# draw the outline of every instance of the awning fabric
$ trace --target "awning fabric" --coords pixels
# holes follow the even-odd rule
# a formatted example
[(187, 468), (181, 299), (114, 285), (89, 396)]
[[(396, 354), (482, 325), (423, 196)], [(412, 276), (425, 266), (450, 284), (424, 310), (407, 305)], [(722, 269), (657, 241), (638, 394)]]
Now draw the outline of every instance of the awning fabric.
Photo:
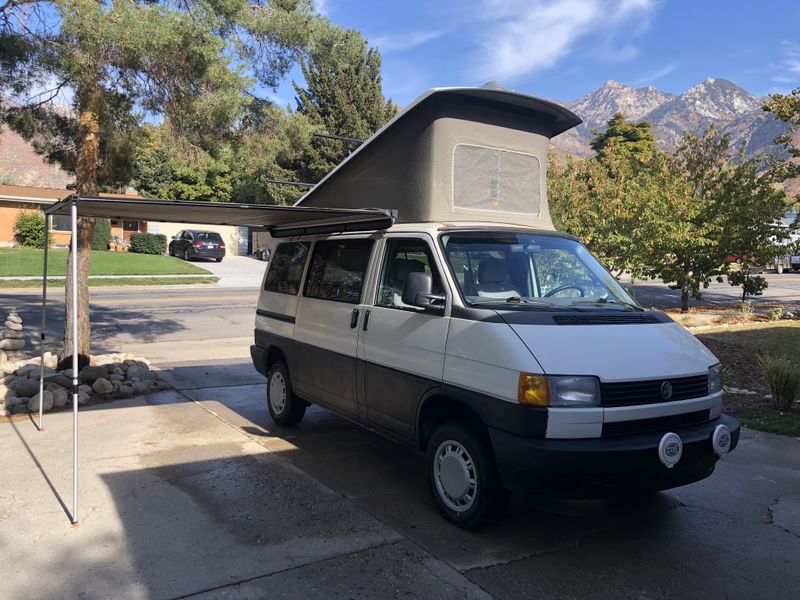
[(98, 217), (119, 219), (185, 223), (199, 223), (211, 225), (250, 226), (264, 228), (277, 237), (307, 233), (317, 233), (388, 228), (395, 221), (390, 211), (383, 209), (342, 209), (315, 207), (305, 207), (203, 202), (90, 197), (73, 195), (47, 208), (44, 212), (51, 215), (70, 215), (73, 203), (77, 205), (78, 217)]

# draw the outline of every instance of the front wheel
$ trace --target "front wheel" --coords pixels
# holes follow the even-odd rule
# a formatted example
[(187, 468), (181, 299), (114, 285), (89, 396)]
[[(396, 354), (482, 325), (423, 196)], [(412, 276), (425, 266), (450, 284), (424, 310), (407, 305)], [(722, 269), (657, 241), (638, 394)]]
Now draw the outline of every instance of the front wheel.
[(221, 257), (219, 258), (215, 258), (216, 262), (221, 263), (223, 260), (223, 258)]
[(502, 487), (496, 465), (487, 434), (471, 424), (459, 421), (445, 423), (438, 427), (432, 436), (427, 447), (426, 466), (430, 487), (438, 507), (449, 521), (465, 529), (475, 529), (497, 520), (504, 515), (509, 505), (511, 494)]
[(293, 426), (300, 422), (304, 415), (307, 405), (304, 401), (294, 395), (290, 381), (287, 366), (282, 362), (277, 362), (269, 369), (267, 384), (267, 407), (273, 421), (277, 424), (283, 426)]
[(183, 260), (188, 261), (190, 260), (190, 257), (189, 252), (186, 248), (183, 253)]

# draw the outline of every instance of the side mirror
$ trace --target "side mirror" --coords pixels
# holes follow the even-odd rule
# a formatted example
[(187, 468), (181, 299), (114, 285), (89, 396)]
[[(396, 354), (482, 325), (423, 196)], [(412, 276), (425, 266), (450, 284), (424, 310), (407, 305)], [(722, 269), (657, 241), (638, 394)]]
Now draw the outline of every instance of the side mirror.
[(176, 240), (176, 241), (180, 239), (181, 238), (177, 235), (173, 235), (171, 238), (172, 240)]
[(440, 313), (444, 311), (445, 296), (432, 293), (432, 278), (430, 274), (421, 272), (413, 272), (408, 274), (403, 288), (402, 297), (402, 302), (405, 304), (435, 311)]

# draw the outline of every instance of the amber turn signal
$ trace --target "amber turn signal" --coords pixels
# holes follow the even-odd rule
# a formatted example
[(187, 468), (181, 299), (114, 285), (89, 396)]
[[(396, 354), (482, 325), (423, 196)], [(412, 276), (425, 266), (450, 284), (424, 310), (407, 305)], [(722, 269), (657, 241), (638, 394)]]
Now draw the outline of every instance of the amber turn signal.
[(518, 401), (520, 404), (545, 407), (549, 405), (548, 383), (546, 376), (533, 374), (521, 373), (519, 377), (518, 394)]

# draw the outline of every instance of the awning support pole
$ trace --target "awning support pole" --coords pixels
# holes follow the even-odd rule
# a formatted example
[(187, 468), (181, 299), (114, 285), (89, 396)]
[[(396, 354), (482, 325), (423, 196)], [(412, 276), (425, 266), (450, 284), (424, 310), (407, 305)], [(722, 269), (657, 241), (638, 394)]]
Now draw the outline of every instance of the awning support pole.
[(39, 414), (38, 431), (44, 431), (43, 424), (43, 392), (44, 372), (45, 366), (44, 362), (46, 329), (46, 305), (48, 256), (50, 215), (45, 215), (44, 220), (44, 249), (43, 258), (44, 262), (43, 267), (42, 295), (41, 318), (40, 343), (41, 348), (40, 365), (39, 408)]
[(78, 350), (78, 287), (77, 266), (78, 262), (77, 201), (73, 200), (71, 207), (72, 233), (71, 240), (72, 262), (72, 299), (71, 297), (73, 324), (72, 339), (73, 343), (72, 366), (73, 375), (72, 379), (73, 405), (73, 499), (72, 522), (73, 527), (78, 525), (78, 377), (79, 373)]

